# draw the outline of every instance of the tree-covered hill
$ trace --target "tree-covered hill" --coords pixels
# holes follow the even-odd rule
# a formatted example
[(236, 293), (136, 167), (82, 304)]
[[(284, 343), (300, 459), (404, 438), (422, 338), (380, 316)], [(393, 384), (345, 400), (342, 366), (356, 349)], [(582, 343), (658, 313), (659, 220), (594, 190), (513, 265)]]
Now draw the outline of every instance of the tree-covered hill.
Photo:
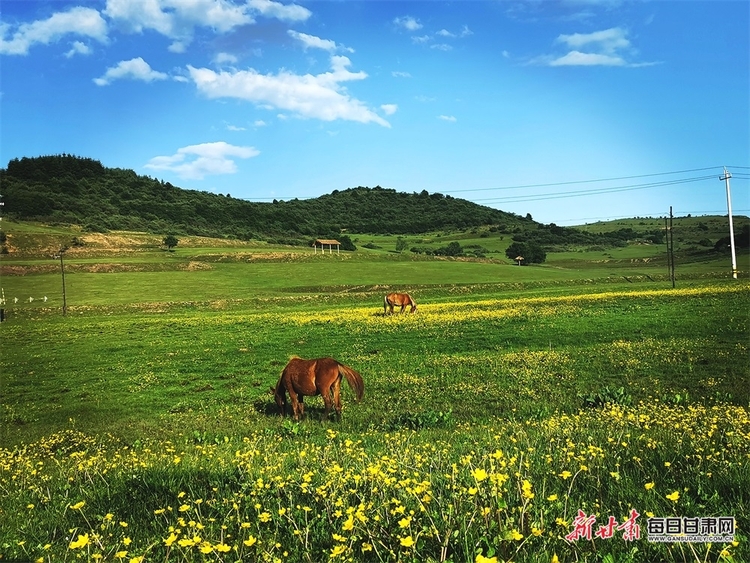
[[(405, 193), (379, 187), (356, 187), (305, 200), (277, 201), (270, 203), (250, 202), (225, 195), (182, 189), (162, 180), (140, 175), (131, 170), (105, 167), (97, 160), (64, 154), (11, 160), (6, 169), (0, 169), (0, 192), (4, 204), (3, 213), (12, 219), (78, 225), (89, 231), (104, 232), (113, 230), (142, 231), (158, 234), (192, 235), (249, 240), (253, 239), (289, 244), (308, 244), (311, 238), (345, 238), (346, 234), (375, 234), (416, 235), (439, 231), (483, 229), (486, 236), (491, 232), (511, 235), (512, 240), (520, 245), (536, 245), (549, 252), (590, 245), (623, 246), (632, 241), (661, 244), (665, 240), (662, 222), (618, 223), (607, 229), (572, 228), (541, 224), (530, 219), (438, 193)], [(728, 245), (713, 232), (697, 232), (691, 236), (699, 247), (723, 249)], [(749, 234), (743, 228), (737, 235), (738, 247), (746, 247)], [(695, 228), (709, 228), (700, 221)]]
[(412, 234), (441, 230), (493, 225), (510, 232), (533, 223), (529, 219), (437, 193), (399, 193), (392, 189), (360, 187), (339, 191), (313, 199), (257, 203), (201, 191), (181, 189), (161, 180), (139, 175), (131, 170), (105, 167), (97, 160), (67, 155), (12, 159), (6, 169), (0, 170), (0, 186), (6, 215), (17, 219), (79, 224), (92, 231), (129, 230), (214, 236), (231, 236), (243, 239), (259, 238), (296, 239), (338, 234), (342, 232)]

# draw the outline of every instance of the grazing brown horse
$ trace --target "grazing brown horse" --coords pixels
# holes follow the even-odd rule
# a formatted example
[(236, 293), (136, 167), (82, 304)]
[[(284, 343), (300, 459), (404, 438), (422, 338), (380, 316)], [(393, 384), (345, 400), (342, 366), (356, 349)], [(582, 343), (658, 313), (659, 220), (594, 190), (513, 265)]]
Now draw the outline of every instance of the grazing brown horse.
[(413, 313), (417, 311), (417, 304), (409, 294), (405, 293), (390, 293), (384, 297), (384, 314), (390, 313), (391, 315), (394, 311), (394, 306), (399, 306), (401, 307), (400, 311), (403, 312), (406, 306), (411, 306), (410, 312)]
[(364, 384), (361, 376), (358, 372), (330, 357), (306, 360), (294, 356), (285, 367), (276, 387), (269, 388), (284, 417), (286, 409), (286, 396), (288, 392), (292, 406), (294, 420), (299, 420), (304, 413), (303, 396), (309, 396), (322, 395), (325, 406), (324, 420), (327, 419), (333, 405), (340, 421), (342, 408), (340, 397), (340, 387), (342, 378), (346, 377), (348, 383), (355, 394), (357, 402), (361, 400), (364, 390)]

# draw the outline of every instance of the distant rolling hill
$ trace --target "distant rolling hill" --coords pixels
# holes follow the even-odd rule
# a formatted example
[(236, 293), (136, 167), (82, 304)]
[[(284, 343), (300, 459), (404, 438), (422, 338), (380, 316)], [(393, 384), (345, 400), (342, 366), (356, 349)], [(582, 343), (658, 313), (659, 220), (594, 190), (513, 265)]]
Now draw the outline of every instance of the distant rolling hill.
[(91, 231), (125, 230), (230, 237), (245, 239), (261, 238), (296, 239), (353, 233), (417, 234), (432, 231), (494, 225), (508, 232), (535, 224), (526, 218), (437, 193), (399, 193), (392, 189), (359, 187), (338, 191), (312, 199), (258, 203), (200, 191), (180, 189), (167, 182), (136, 174), (133, 170), (108, 168), (96, 160), (68, 155), (13, 159), (0, 173), (5, 214), (16, 219), (78, 224)]

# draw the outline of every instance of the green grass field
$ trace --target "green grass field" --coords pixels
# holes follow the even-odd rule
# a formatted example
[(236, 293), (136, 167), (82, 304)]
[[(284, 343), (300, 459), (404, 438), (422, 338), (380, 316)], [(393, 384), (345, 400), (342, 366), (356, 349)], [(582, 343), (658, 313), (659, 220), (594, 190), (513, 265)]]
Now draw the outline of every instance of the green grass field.
[[(741, 280), (731, 280), (723, 262), (683, 262), (674, 290), (654, 249), (612, 249), (610, 261), (594, 261), (587, 251), (540, 266), (517, 267), (500, 260), (454, 260), (398, 255), (385, 249), (322, 257), (303, 250), (195, 240), (168, 254), (150, 242), (141, 249), (89, 247), (66, 259), (67, 316), (61, 314), (59, 262), (34, 253), (2, 257), (7, 320), (0, 325), (2, 386), (0, 396), (0, 561), (328, 561), (747, 561), (750, 502), (750, 367), (748, 363), (750, 292), (747, 257), (741, 257)], [(290, 356), (333, 356), (363, 374), (365, 398), (357, 405), (344, 385), (344, 420), (321, 423), (322, 399), (309, 397), (303, 423), (280, 418), (269, 392)], [(648, 517), (734, 517), (737, 528), (733, 542), (657, 543), (648, 540)], [(382, 316), (382, 296), (389, 288), (409, 289), (420, 304), (417, 315)], [(596, 517), (592, 539), (570, 539), (579, 510)], [(623, 535), (637, 510), (638, 540)], [(28, 249), (43, 246), (31, 230)]]

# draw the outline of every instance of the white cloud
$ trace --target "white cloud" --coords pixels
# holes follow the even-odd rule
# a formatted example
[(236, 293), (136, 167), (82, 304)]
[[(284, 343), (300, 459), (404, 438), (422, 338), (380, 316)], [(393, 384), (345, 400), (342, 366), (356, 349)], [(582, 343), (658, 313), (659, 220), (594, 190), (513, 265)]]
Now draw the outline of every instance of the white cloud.
[(235, 64), (238, 62), (238, 58), (234, 55), (230, 54), (231, 53), (219, 52), (213, 59), (214, 63), (219, 65), (226, 64)]
[(313, 48), (322, 49), (331, 52), (336, 51), (337, 47), (335, 42), (331, 40), (321, 39), (321, 38), (292, 30), (288, 30), (287, 32), (289, 36), (301, 42), (305, 48)]
[(442, 37), (453, 38), (466, 37), (474, 34), (467, 25), (463, 25), (460, 32), (456, 33), (451, 32), (445, 29), (442, 29), (435, 34)]
[(591, 47), (597, 52), (610, 54), (622, 49), (626, 49), (630, 47), (630, 41), (627, 39), (625, 30), (618, 28), (612, 28), (587, 34), (582, 34), (578, 33), (569, 35), (561, 35), (557, 38), (557, 42), (563, 43), (572, 49), (580, 49), (587, 46)]
[(222, 141), (188, 146), (178, 149), (177, 153), (171, 156), (158, 156), (153, 158), (144, 166), (148, 169), (173, 172), (183, 179), (189, 179), (200, 180), (209, 175), (230, 174), (237, 172), (237, 167), (234, 159), (239, 158), (244, 159), (254, 157), (261, 153), (253, 147), (235, 146)]
[(293, 112), (300, 117), (319, 119), (325, 121), (340, 119), (365, 123), (374, 122), (389, 128), (390, 124), (371, 110), (362, 102), (351, 97), (342, 85), (345, 81), (362, 80), (368, 76), (365, 72), (352, 73), (347, 68), (351, 63), (346, 56), (331, 56), (331, 71), (317, 75), (298, 75), (282, 69), (278, 74), (262, 74), (253, 69), (230, 72), (226, 71), (218, 72), (205, 68), (188, 67), (189, 74), (199, 91), (209, 98), (236, 98), (246, 100), (264, 107)]
[(70, 34), (88, 37), (103, 43), (107, 43), (107, 24), (98, 11), (90, 8), (76, 7), (64, 12), (58, 12), (46, 19), (22, 24), (17, 27), (11, 38), (6, 39), (6, 35), (12, 27), (8, 24), (0, 24), (0, 54), (11, 55), (27, 55), (30, 47), (36, 44), (42, 44), (47, 45), (58, 40), (64, 36)]
[(627, 60), (634, 51), (625, 29), (618, 27), (608, 29), (585, 34), (578, 33), (572, 34), (562, 34), (556, 39), (556, 43), (563, 44), (571, 50), (563, 55), (543, 55), (532, 60), (530, 64), (540, 64), (548, 66), (610, 66), (633, 67), (650, 66), (658, 63), (634, 63)]
[(156, 80), (163, 80), (168, 78), (167, 74), (153, 70), (142, 58), (138, 57), (127, 61), (122, 61), (115, 66), (108, 69), (102, 77), (94, 79), (95, 83), (100, 86), (110, 85), (112, 81), (119, 79), (129, 79), (150, 82)]
[(74, 41), (72, 44), (72, 48), (68, 52), (64, 53), (66, 58), (70, 58), (76, 55), (87, 55), (91, 53), (91, 48), (87, 45), (79, 41)]
[(396, 104), (384, 104), (380, 106), (383, 111), (386, 115), (392, 115), (396, 113), (398, 109), (398, 105)]
[(247, 129), (245, 127), (237, 126), (230, 124), (228, 124), (226, 128), (230, 131), (239, 132), (244, 131)]
[(153, 30), (174, 40), (169, 50), (173, 52), (183, 52), (193, 39), (194, 28), (200, 26), (209, 27), (220, 33), (225, 33), (239, 26), (255, 22), (245, 6), (238, 6), (224, 0), (107, 0), (106, 14), (130, 32), (140, 33), (144, 30)]
[[(432, 34), (416, 35), (412, 35), (411, 39), (413, 44), (430, 44), (430, 49), (445, 51), (451, 51), (454, 46), (444, 41), (454, 41), (474, 34), (467, 25), (463, 25), (460, 31), (454, 32), (444, 28)], [(436, 39), (443, 42), (431, 44)]]
[(439, 119), (450, 122), (455, 122), (457, 121), (456, 117), (452, 116), (444, 115), (439, 115), (438, 118)]
[(287, 5), (270, 0), (248, 0), (248, 5), (265, 17), (270, 17), (291, 22), (306, 21), (312, 14), (309, 10), (301, 6), (294, 4)]
[(412, 75), (408, 72), (402, 71), (392, 71), (392, 76), (396, 77), (407, 78), (411, 78)]
[(342, 50), (353, 53), (353, 49), (344, 47), (337, 45), (334, 41), (320, 38), (315, 36), (299, 32), (292, 30), (288, 30), (287, 33), (293, 38), (301, 42), (305, 49), (310, 48), (315, 48), (325, 50), (329, 52), (334, 52), (338, 50)]
[(565, 55), (549, 62), (549, 66), (624, 66), (627, 64), (625, 60), (618, 56), (614, 56), (610, 55), (593, 53), (585, 53), (577, 51), (571, 51)]
[(305, 21), (312, 13), (304, 7), (293, 4), (286, 5), (270, 0), (249, 0), (245, 3), (237, 4), (228, 0), (108, 0), (104, 13), (125, 30), (134, 33), (141, 33), (145, 30), (152, 30), (174, 40), (168, 49), (173, 52), (184, 52), (193, 39), (195, 28), (200, 27), (210, 28), (218, 33), (226, 33), (238, 27), (254, 23), (256, 15), (288, 21)]
[(257, 120), (252, 124), (256, 127), (262, 127), (267, 125), (267, 123), (265, 121), (261, 120)]
[(418, 20), (410, 16), (402, 16), (394, 19), (393, 22), (396, 26), (404, 28), (408, 31), (413, 32), (418, 30), (422, 28), (423, 26)]

